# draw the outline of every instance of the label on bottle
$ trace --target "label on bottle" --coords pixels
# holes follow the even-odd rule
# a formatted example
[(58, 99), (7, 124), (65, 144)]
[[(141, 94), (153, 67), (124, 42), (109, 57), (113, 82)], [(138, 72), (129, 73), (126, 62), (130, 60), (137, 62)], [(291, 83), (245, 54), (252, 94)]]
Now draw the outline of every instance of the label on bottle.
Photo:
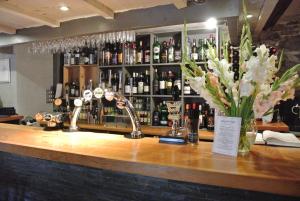
[(167, 88), (172, 88), (173, 83), (170, 81), (168, 81), (167, 84)]
[(137, 94), (138, 89), (136, 88), (138, 87), (134, 86), (132, 88), (132, 92), (133, 94)]
[(184, 86), (184, 94), (191, 94), (191, 90), (190, 86)]
[(123, 62), (123, 54), (122, 53), (118, 53), (117, 58), (118, 56), (118, 64), (122, 64)]
[(191, 59), (195, 61), (199, 60), (198, 59), (198, 53), (191, 53)]
[(149, 91), (149, 85), (144, 85), (144, 91), (145, 93), (149, 93), (150, 89)]
[(175, 59), (174, 57), (175, 61), (181, 61), (181, 52), (182, 51), (178, 50), (176, 52), (175, 50), (174, 56), (175, 54)]
[(74, 65), (75, 63), (75, 58), (73, 57), (71, 57), (71, 62), (70, 60), (71, 65)]
[(138, 93), (141, 94), (143, 93), (144, 87), (144, 82), (138, 82)]
[(70, 94), (71, 96), (75, 96), (75, 88), (71, 88), (70, 90)]
[(153, 52), (157, 54), (160, 52), (160, 47), (157, 46), (153, 48)]
[(159, 89), (165, 89), (166, 87), (166, 82), (164, 81), (159, 81)]
[(138, 63), (142, 63), (142, 52), (138, 52), (137, 54), (137, 58), (136, 62)]
[(168, 55), (168, 62), (171, 62), (169, 63), (174, 62), (174, 49), (173, 48), (169, 48)]
[(150, 63), (150, 50), (145, 50), (145, 59), (144, 57), (145, 63)]
[(130, 85), (125, 85), (125, 93), (130, 94), (131, 93), (131, 89)]

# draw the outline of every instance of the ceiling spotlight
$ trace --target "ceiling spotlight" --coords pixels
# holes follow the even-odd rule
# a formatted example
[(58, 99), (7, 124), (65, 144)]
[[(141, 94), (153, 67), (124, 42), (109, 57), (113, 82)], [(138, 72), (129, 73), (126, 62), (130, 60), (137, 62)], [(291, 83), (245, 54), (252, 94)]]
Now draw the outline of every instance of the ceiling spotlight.
[(217, 22), (216, 18), (209, 18), (205, 23), (206, 28), (209, 29), (213, 29), (217, 27)]
[(63, 11), (68, 11), (69, 9), (69, 7), (65, 6), (60, 6), (60, 10)]
[(249, 14), (246, 16), (248, 19), (253, 17), (253, 15), (251, 14)]

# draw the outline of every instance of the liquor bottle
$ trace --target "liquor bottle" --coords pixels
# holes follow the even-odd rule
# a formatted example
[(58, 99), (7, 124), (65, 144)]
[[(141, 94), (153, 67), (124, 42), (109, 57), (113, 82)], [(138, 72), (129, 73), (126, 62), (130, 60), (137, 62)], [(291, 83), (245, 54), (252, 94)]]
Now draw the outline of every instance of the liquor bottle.
[(136, 62), (138, 64), (142, 64), (143, 62), (143, 49), (142, 40), (141, 42), (140, 40), (139, 45), (137, 49)]
[(70, 87), (70, 97), (75, 97), (76, 83), (73, 81)]
[(128, 42), (126, 42), (124, 46), (125, 61), (125, 64), (130, 64), (130, 47)]
[(70, 63), (71, 65), (75, 65), (75, 52), (74, 50), (71, 54)]
[(65, 52), (64, 55), (64, 66), (70, 66), (71, 62), (70, 59), (71, 61), (71, 53), (67, 52)]
[(184, 89), (183, 90), (185, 95), (190, 95), (191, 93), (191, 88), (189, 84), (187, 79), (185, 79), (184, 84)]
[(161, 75), (159, 82), (159, 94), (161, 95), (165, 95), (166, 93), (166, 83), (165, 72), (162, 72)]
[(179, 39), (175, 47), (174, 54), (174, 61), (177, 62), (181, 62), (182, 57), (181, 54), (181, 42)]
[(146, 46), (144, 53), (144, 62), (145, 64), (149, 64), (150, 62), (150, 50), (149, 41), (147, 41)]
[(79, 65), (80, 61), (80, 56), (79, 49), (75, 50), (75, 54), (74, 52), (75, 56), (75, 65)]
[(157, 38), (154, 38), (153, 49), (153, 62), (155, 63), (159, 63), (160, 61), (160, 51), (161, 53), (160, 43), (159, 43)]
[(132, 88), (132, 94), (137, 94), (138, 90), (138, 86), (137, 81), (136, 74), (134, 71), (133, 73)]
[(116, 92), (118, 91), (118, 87), (119, 83), (118, 84), (119, 80), (118, 75), (117, 73), (114, 73), (112, 81), (112, 89), (115, 93)]
[(111, 54), (110, 50), (109, 45), (107, 42), (104, 48), (104, 65), (110, 65), (111, 63)]
[(195, 61), (198, 61), (198, 55), (196, 43), (196, 39), (193, 39), (193, 43), (191, 51), (191, 59)]
[(162, 106), (161, 104), (160, 112), (161, 110), (160, 115), (160, 125), (163, 126), (167, 126), (168, 124), (168, 111), (167, 106), (165, 101), (164, 100)]
[(161, 59), (160, 62), (163, 63), (168, 63), (168, 52), (167, 43), (165, 40), (162, 45), (161, 55)]
[(144, 88), (143, 91), (144, 89), (144, 94), (150, 94), (150, 77), (149, 72), (147, 69), (145, 72), (144, 84)]
[(130, 79), (128, 75), (126, 75), (125, 84), (125, 94), (131, 94), (131, 90)]
[(199, 47), (198, 48), (199, 61), (205, 61), (205, 56), (206, 58), (205, 53), (204, 40), (203, 39), (199, 39), (198, 44)]
[(130, 53), (130, 59), (129, 64), (132, 65), (136, 63), (136, 46), (135, 42), (132, 42), (130, 45), (130, 51), (129, 49)]
[(123, 63), (123, 56), (122, 43), (118, 43), (117, 58), (117, 64), (120, 65)]
[(95, 42), (94, 55), (94, 59), (93, 64), (97, 64), (98, 58), (98, 49), (96, 45), (96, 44)]
[(204, 122), (202, 106), (200, 103), (198, 107), (199, 111), (199, 124), (198, 128), (201, 129), (203, 129), (205, 127)]
[(173, 76), (172, 71), (168, 71), (168, 74), (166, 82), (166, 89), (167, 95), (171, 95), (173, 87)]
[(174, 62), (175, 58), (174, 60), (174, 40), (171, 38), (169, 42), (168, 53), (168, 62), (170, 63)]
[(118, 57), (117, 44), (115, 43), (113, 44), (112, 45), (112, 65), (117, 65), (118, 63)]
[(213, 131), (214, 129), (214, 108), (210, 108), (209, 111), (207, 119), (207, 130)]
[(185, 104), (185, 107), (183, 119), (183, 126), (186, 127), (188, 126), (189, 116), (190, 108), (190, 104)]
[(179, 91), (179, 94), (181, 94), (181, 76), (179, 72), (178, 76), (175, 77), (174, 86), (177, 86)]
[(83, 63), (86, 65), (89, 64), (89, 49), (86, 42), (85, 41), (85, 45), (82, 50), (83, 56), (83, 61), (84, 59)]
[(138, 94), (143, 94), (144, 92), (144, 77), (142, 73), (141, 73), (138, 80)]
[(156, 106), (153, 112), (153, 116), (152, 125), (155, 126), (159, 126), (160, 124), (160, 113), (158, 107), (159, 106)]
[(199, 126), (198, 121), (199, 115), (199, 111), (196, 103), (192, 103), (192, 107), (189, 113), (189, 127), (188, 138), (188, 142), (193, 144), (197, 144), (199, 140), (198, 131)]
[(154, 95), (158, 95), (159, 93), (159, 79), (157, 69), (155, 69), (155, 71), (153, 81), (153, 93)]

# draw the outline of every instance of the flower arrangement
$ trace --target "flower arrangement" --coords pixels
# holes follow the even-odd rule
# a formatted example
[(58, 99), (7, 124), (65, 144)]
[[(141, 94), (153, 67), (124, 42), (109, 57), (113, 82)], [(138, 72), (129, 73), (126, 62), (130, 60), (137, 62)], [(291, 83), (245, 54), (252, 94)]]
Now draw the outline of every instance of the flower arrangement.
[(197, 66), (195, 62), (189, 59), (187, 52), (187, 30), (184, 26), (185, 42), (183, 56), (183, 61), (181, 68), (189, 82), (191, 87), (207, 101), (209, 105), (228, 116), (241, 117), (242, 121), (239, 150), (251, 149), (246, 136), (246, 131), (252, 119), (256, 118), (260, 118), (271, 113), (274, 107), (280, 101), (294, 98), (295, 89), (300, 86), (300, 81), (298, 73), (300, 70), (300, 64), (295, 65), (294, 67), (290, 68), (279, 78), (276, 74), (281, 66), (283, 54), (283, 50), (280, 55), (278, 64), (277, 66), (277, 56), (273, 55), (269, 56), (269, 52), (265, 45), (261, 45), (252, 51), (252, 39), (249, 22), (247, 21), (245, 4), (243, 4), (244, 21), (242, 31), (239, 49), (240, 49), (239, 62), (239, 79), (234, 82), (234, 73), (231, 65), (228, 61), (228, 54), (226, 45), (223, 47), (224, 59), (219, 59), (214, 48), (210, 44), (206, 54), (208, 60), (207, 64), (204, 68)]

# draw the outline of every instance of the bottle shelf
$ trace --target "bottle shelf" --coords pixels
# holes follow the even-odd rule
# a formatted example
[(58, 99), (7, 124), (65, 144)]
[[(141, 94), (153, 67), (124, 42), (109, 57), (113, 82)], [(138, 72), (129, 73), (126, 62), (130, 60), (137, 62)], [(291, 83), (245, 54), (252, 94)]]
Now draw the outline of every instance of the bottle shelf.
[(170, 98), (173, 96), (171, 95), (152, 95), (153, 98)]
[(123, 65), (126, 67), (148, 67), (152, 64), (134, 64), (132, 65), (128, 64)]
[(64, 65), (64, 67), (69, 68), (85, 67), (96, 67), (99, 65), (95, 64), (81, 64), (77, 65)]
[(122, 65), (106, 65), (104, 66), (99, 66), (100, 69), (115, 68), (121, 68), (124, 66)]
[(151, 95), (147, 94), (149, 95), (145, 94), (138, 94), (134, 95), (126, 94), (124, 96), (128, 97), (132, 96), (130, 97), (151, 97)]
[(151, 65), (156, 66), (180, 66), (181, 63), (154, 63)]

